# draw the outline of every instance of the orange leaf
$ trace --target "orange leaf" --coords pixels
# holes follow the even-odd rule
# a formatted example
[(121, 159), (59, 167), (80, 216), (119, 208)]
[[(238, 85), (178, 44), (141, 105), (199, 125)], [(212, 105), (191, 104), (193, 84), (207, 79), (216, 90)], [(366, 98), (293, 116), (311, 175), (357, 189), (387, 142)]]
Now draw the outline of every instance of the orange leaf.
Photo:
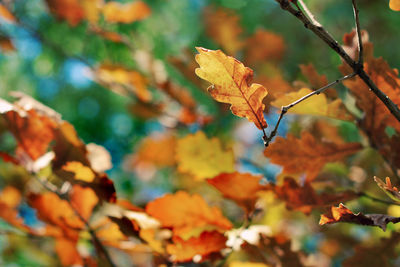
[(257, 30), (246, 42), (245, 59), (245, 63), (249, 65), (253, 65), (256, 63), (265, 63), (265, 61), (280, 61), (285, 51), (286, 47), (284, 39), (280, 35), (264, 30)]
[(74, 185), (70, 197), (71, 204), (73, 207), (78, 213), (81, 216), (86, 220), (90, 218), (93, 209), (97, 204), (99, 200), (95, 193), (91, 188), (78, 186), (79, 185)]
[(265, 189), (265, 186), (261, 185), (260, 182), (262, 180), (262, 176), (258, 175), (254, 175), (247, 173), (241, 173), (236, 172), (232, 173), (224, 173), (217, 176), (211, 179), (208, 179), (207, 182), (215, 187), (222, 193), (225, 198), (228, 198), (233, 200), (243, 207), (249, 212), (254, 209), (254, 204), (258, 197), (257, 194), (259, 191)]
[(134, 160), (134, 164), (152, 164), (158, 167), (162, 167), (173, 166), (175, 163), (176, 138), (171, 135), (164, 135), (162, 136), (151, 136), (144, 138), (140, 145), (138, 149), (135, 154)]
[(217, 207), (210, 207), (201, 196), (196, 194), (191, 196), (187, 193), (183, 191), (179, 191), (174, 194), (167, 194), (148, 203), (146, 207), (146, 213), (160, 221), (163, 227), (170, 227), (176, 235), (179, 235), (187, 233), (194, 228), (199, 228), (207, 226), (213, 226), (215, 229), (225, 231), (232, 228), (231, 222), (225, 218)]
[(176, 156), (179, 171), (189, 173), (195, 176), (195, 178), (199, 180), (213, 177), (224, 172), (234, 172), (234, 156), (231, 150), (223, 150), (221, 145), (219, 139), (215, 138), (208, 139), (203, 132), (200, 131), (193, 135), (189, 135), (177, 141)]
[(77, 242), (72, 240), (60, 237), (61, 238), (56, 238), (55, 244), (55, 248), (57, 255), (58, 255), (62, 265), (64, 266), (79, 265), (83, 265), (83, 260), (76, 247), (77, 243)]
[(30, 204), (33, 208), (37, 210), (37, 214), (39, 218), (50, 225), (58, 227), (62, 229), (64, 235), (70, 239), (77, 239), (79, 233), (75, 230), (83, 229), (84, 224), (76, 214), (69, 203), (65, 200), (60, 199), (56, 194), (51, 192), (48, 192), (40, 195), (38, 194), (31, 194), (28, 199)]
[(12, 13), (2, 4), (0, 4), (0, 18), (5, 20), (11, 23), (17, 22), (16, 21), (16, 19)]
[(316, 140), (309, 132), (303, 132), (300, 139), (297, 139), (294, 135), (288, 134), (287, 138), (277, 137), (275, 142), (265, 149), (264, 154), (266, 157), (270, 158), (270, 162), (276, 164), (283, 166), (283, 173), (288, 173), (292, 174), (297, 173), (307, 173), (307, 180), (311, 180), (315, 179), (321, 169), (326, 163), (340, 160), (346, 156), (356, 153), (363, 147), (358, 143), (352, 143), (338, 144), (330, 142)]
[(245, 67), (241, 62), (232, 57), (227, 56), (219, 50), (214, 51), (201, 48), (197, 48), (199, 53), (195, 58), (200, 67), (196, 69), (196, 74), (201, 78), (208, 81), (213, 84), (208, 90), (214, 99), (220, 102), (231, 104), (232, 113), (240, 117), (245, 117), (256, 125), (260, 129), (268, 127), (263, 114), (265, 107), (262, 101), (268, 93), (266, 89), (261, 85), (254, 83), (250, 85), (250, 83), (253, 78), (253, 71), (249, 68)]
[(23, 151), (29, 155), (34, 161), (46, 153), (50, 144), (54, 137), (54, 131), (57, 126), (56, 120), (45, 114), (39, 110), (32, 109), (32, 105), (39, 103), (30, 98), (28, 99), (32, 101), (30, 107), (27, 111), (17, 103), (13, 105), (2, 99), (0, 99), (0, 114), (4, 117), (8, 127), (17, 140), (19, 153)]
[(64, 19), (68, 21), (68, 22), (71, 26), (75, 26), (81, 22), (85, 17), (85, 12), (82, 6), (80, 5), (79, 0), (46, 0), (47, 3), (51, 12), (55, 14), (59, 19)]
[(175, 262), (183, 262), (192, 261), (194, 256), (199, 255), (201, 256), (200, 261), (204, 261), (208, 255), (212, 253), (219, 252), (226, 247), (225, 243), (227, 239), (224, 235), (216, 231), (211, 232), (204, 232), (198, 237), (193, 237), (186, 241), (179, 237), (173, 237), (173, 241), (174, 243), (167, 246), (167, 252), (172, 255), (172, 260)]
[(110, 1), (105, 4), (102, 10), (104, 16), (106, 21), (113, 23), (117, 22), (124, 23), (131, 23), (135, 21), (142, 20), (150, 15), (151, 11), (147, 4), (142, 1), (136, 1), (128, 3), (123, 4), (115, 1)]
[(227, 52), (230, 54), (234, 54), (238, 51), (243, 47), (243, 43), (240, 39), (240, 35), (243, 31), (240, 24), (240, 18), (230, 10), (220, 8), (216, 10), (212, 10), (210, 9), (206, 9), (205, 16), (206, 32), (208, 36), (209, 36)]
[(400, 0), (390, 0), (389, 5), (390, 8), (395, 11), (400, 11)]

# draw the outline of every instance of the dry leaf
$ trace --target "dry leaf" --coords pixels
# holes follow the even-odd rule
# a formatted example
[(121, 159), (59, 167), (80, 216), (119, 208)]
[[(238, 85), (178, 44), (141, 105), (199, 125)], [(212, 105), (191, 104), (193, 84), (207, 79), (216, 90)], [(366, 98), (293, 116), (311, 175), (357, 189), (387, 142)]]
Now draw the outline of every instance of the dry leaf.
[(355, 153), (362, 149), (361, 143), (350, 143), (338, 144), (330, 142), (317, 140), (308, 132), (303, 132), (300, 139), (290, 134), (288, 134), (287, 138), (277, 137), (274, 143), (264, 150), (264, 155), (269, 158), (271, 163), (277, 164), (283, 166), (283, 173), (293, 174), (298, 173), (306, 173), (308, 182), (315, 179), (321, 169), (326, 163), (338, 161), (345, 157)]

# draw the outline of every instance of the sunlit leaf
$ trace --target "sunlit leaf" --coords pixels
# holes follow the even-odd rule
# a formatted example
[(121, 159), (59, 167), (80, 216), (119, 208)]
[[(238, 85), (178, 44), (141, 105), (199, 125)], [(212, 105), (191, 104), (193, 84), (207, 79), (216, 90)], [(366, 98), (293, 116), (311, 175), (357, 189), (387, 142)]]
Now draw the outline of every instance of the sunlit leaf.
[(182, 172), (186, 172), (191, 174), (199, 180), (213, 177), (224, 172), (234, 172), (234, 158), (232, 150), (224, 150), (221, 145), (219, 139), (215, 138), (208, 139), (203, 132), (200, 131), (193, 135), (189, 135), (177, 141), (176, 156), (178, 166), (178, 170)]
[(268, 93), (266, 88), (259, 84), (250, 84), (253, 78), (253, 71), (249, 68), (245, 67), (241, 62), (232, 57), (227, 56), (219, 50), (214, 51), (201, 48), (197, 48), (198, 53), (196, 60), (200, 67), (196, 69), (196, 73), (199, 77), (213, 84), (207, 89), (214, 99), (220, 102), (231, 104), (232, 113), (240, 117), (244, 117), (255, 124), (260, 129), (268, 127), (263, 114), (265, 107), (262, 101)]

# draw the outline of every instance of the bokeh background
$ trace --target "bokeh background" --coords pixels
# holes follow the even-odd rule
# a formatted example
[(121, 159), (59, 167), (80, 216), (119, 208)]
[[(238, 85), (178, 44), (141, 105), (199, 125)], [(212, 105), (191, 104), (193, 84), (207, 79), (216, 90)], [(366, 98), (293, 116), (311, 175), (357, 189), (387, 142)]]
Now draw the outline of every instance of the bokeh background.
[[(181, 70), (191, 71), (196, 46), (222, 50), (240, 60), (244, 59), (247, 50), (232, 48), (235, 44), (221, 42), (215, 35), (215, 28), (226, 19), (235, 22), (221, 32), (238, 32), (237, 39), (244, 42), (258, 31), (267, 31), (280, 36), (282, 40), (265, 60), (263, 67), (256, 68), (257, 60), (247, 65), (256, 69), (255, 76), (279, 76), (289, 83), (305, 80), (298, 65), (312, 63), (320, 74), (325, 74), (331, 81), (341, 76), (337, 68), (341, 62), (340, 58), (293, 17), (281, 9), (275, 1), (269, 0), (154, 0), (144, 1), (151, 8), (151, 14), (145, 18), (131, 23), (110, 23), (100, 18), (96, 27), (123, 36), (124, 42), (116, 42), (96, 33), (91, 22), (85, 19), (73, 25), (50, 10), (48, 2), (41, 0), (8, 0), (3, 3), (12, 7), (12, 12), (19, 22), (11, 22), (0, 15), (0, 98), (11, 99), (8, 92), (15, 91), (24, 92), (60, 113), (64, 119), (72, 123), (85, 143), (95, 143), (103, 146), (111, 153), (113, 167), (107, 172), (117, 187), (118, 195), (129, 199), (139, 206), (167, 192), (172, 192), (182, 185), (173, 178), (171, 169), (138, 168), (132, 165), (132, 156), (144, 138), (177, 127), (180, 136), (202, 129), (210, 136), (217, 136), (227, 144), (234, 146), (233, 142), (244, 142), (247, 146), (236, 146), (236, 154), (240, 153), (240, 170), (263, 173), (267, 180), (273, 180), (280, 168), (268, 164), (266, 159), (257, 159), (257, 165), (246, 162), (261, 156), (263, 148), (258, 130), (252, 125), (221, 110), (220, 106), (206, 94), (207, 84)], [(144, 59), (150, 56), (154, 62), (162, 66), (163, 74), (180, 87), (190, 92), (203, 115), (217, 118), (206, 124), (196, 122), (184, 125), (172, 116), (147, 116), (138, 110), (140, 102), (136, 96), (115, 93), (115, 89), (97, 81), (98, 67), (104, 65), (122, 66), (127, 69), (140, 69)], [(377, 1), (359, 0), (361, 26), (368, 31), (370, 41), (374, 44), (375, 56), (383, 56), (393, 68), (400, 67), (399, 42), (400, 14), (388, 9), (388, 1)], [(306, 1), (315, 16), (338, 41), (355, 27), (351, 1), (345, 0)], [(4, 256), (0, 263), (4, 266), (32, 266), (26, 262), (35, 262), (23, 251), (29, 251), (21, 245), (19, 250), (8, 251), (10, 239), (0, 237), (0, 249)], [(345, 139), (349, 141), (360, 140), (354, 125), (344, 123), (339, 125)], [(311, 251), (319, 245), (320, 235), (316, 234), (304, 239), (303, 249)], [(0, 135), (0, 149), (8, 151), (14, 144), (9, 135)], [(147, 85), (156, 102), (162, 103), (163, 97), (152, 85)], [(276, 109), (271, 109), (266, 121), (273, 126), (277, 118)], [(0, 184), (4, 184), (11, 176), (3, 167), (0, 171)], [(34, 222), (36, 217), (27, 206), (21, 213)], [(288, 116), (278, 133), (283, 136), (290, 130), (285, 122), (292, 117)], [(359, 228), (354, 228), (355, 235), (361, 236), (369, 233)], [(339, 92), (346, 92), (345, 88), (339, 84)], [(177, 114), (173, 107), (170, 112)], [(267, 41), (261, 45), (269, 46)]]

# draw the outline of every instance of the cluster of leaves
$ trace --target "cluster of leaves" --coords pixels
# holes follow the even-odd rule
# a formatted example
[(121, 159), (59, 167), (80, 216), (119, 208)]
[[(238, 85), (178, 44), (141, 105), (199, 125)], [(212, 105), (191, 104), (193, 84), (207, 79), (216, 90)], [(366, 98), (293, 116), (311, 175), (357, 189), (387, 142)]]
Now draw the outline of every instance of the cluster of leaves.
[[(152, 17), (152, 7), (141, 1), (122, 3), (114, 1), (88, 0), (46, 0), (50, 14), (73, 29), (85, 23), (89, 34), (128, 48), (134, 64), (126, 66), (105, 60), (94, 63), (84, 57), (73, 55), (89, 66), (94, 81), (129, 100), (129, 113), (145, 121), (159, 122), (163, 130), (145, 137), (134, 148), (134, 153), (126, 156), (124, 168), (143, 181), (155, 180), (163, 173), (173, 185), (171, 192), (134, 205), (131, 197), (116, 191), (117, 177), (110, 178), (107, 173), (112, 167), (110, 154), (104, 147), (93, 143), (85, 144), (73, 126), (56, 111), (21, 92), (12, 92), (12, 102), (0, 98), (0, 133), (3, 140), (9, 140), (12, 145), (0, 152), (3, 186), (0, 196), (0, 218), (10, 226), (5, 231), (9, 237), (20, 236), (38, 243), (44, 248), (50, 243), (57, 258), (36, 259), (43, 264), (70, 266), (113, 266), (136, 265), (140, 266), (194, 263), (229, 266), (328, 266), (338, 260), (345, 266), (391, 266), (398, 257), (399, 229), (396, 223), (400, 222), (400, 192), (387, 177), (385, 182), (375, 176), (400, 178), (400, 123), (357, 75), (344, 79), (341, 95), (333, 88), (304, 99), (318, 89), (327, 87), (328, 79), (311, 64), (299, 65), (304, 80), (286, 81), (281, 66), (286, 47), (284, 38), (276, 33), (261, 29), (246, 38), (240, 25), (240, 17), (231, 10), (210, 6), (205, 8), (204, 17), (206, 31), (210, 44), (219, 47), (226, 52), (198, 47), (163, 61), (133, 42), (130, 35), (117, 30)], [(383, 58), (375, 58), (368, 33), (353, 31), (343, 36), (343, 48), (355, 61), (359, 56), (358, 36), (363, 42), (363, 68), (370, 78), (396, 105), (400, 105), (400, 77)], [(27, 25), (10, 3), (0, 6), (1, 21), (31, 31), (45, 44), (67, 57), (66, 51)], [(275, 135), (282, 117), (275, 121), (280, 108), (289, 106), (286, 123), (290, 133), (275, 138), (267, 147), (263, 147), (259, 133), (267, 144)], [(195, 94), (221, 102), (214, 114), (203, 108)], [(4, 36), (1, 40), (2, 52), (13, 53), (12, 37)], [(338, 68), (343, 75), (353, 74), (352, 67), (343, 61)], [(380, 188), (390, 197), (391, 201), (370, 196)], [(29, 221), (23, 210), (34, 212), (35, 222)], [(390, 9), (399, 10), (399, 1), (391, 0)], [(244, 119), (232, 120), (229, 107), (233, 114)], [(269, 167), (273, 164), (280, 166), (280, 171)], [(180, 74), (173, 76), (168, 67)], [(372, 201), (385, 205), (376, 207)], [(322, 225), (338, 223), (335, 227)], [(246, 64), (227, 54), (240, 58)], [(198, 91), (188, 89), (197, 86)]]

